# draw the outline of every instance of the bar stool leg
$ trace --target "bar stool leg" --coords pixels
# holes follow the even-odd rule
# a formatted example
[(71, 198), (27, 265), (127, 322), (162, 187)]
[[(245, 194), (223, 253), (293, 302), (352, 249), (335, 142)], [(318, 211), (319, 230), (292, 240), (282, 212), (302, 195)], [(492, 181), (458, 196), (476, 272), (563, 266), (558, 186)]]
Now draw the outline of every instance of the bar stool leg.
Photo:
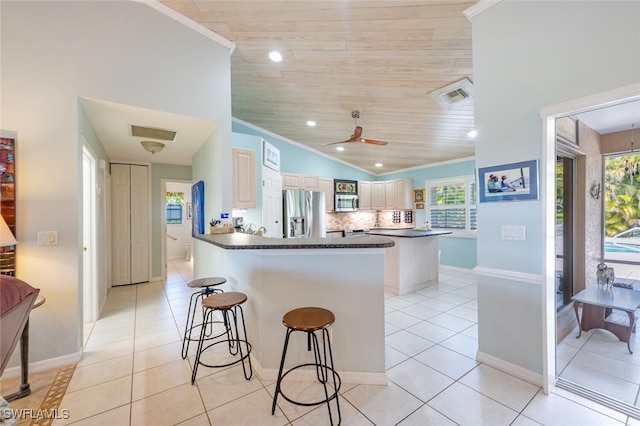
[(193, 325), (195, 318), (195, 314), (197, 307), (197, 302), (201, 295), (201, 291), (195, 292), (191, 295), (188, 313), (187, 320), (185, 327), (185, 331), (183, 335), (183, 338), (181, 355), (183, 359), (186, 359), (188, 353), (189, 343), (191, 340), (191, 333)]
[(237, 309), (239, 309), (241, 318), (244, 336), (245, 341), (249, 342), (248, 341), (245, 322), (244, 317), (242, 306), (238, 305), (232, 309), (232, 312), (234, 321), (234, 325), (236, 336), (236, 354), (239, 352), (242, 363), (243, 370), (244, 376), (247, 381), (251, 379), (253, 370), (252, 369), (251, 358), (249, 353), (247, 353), (247, 358), (249, 366), (249, 371), (247, 375), (246, 366), (244, 360), (245, 355), (243, 355), (242, 348), (242, 341), (239, 334), (238, 329), (238, 320)]
[[(192, 331), (194, 327), (196, 312), (199, 303), (205, 298), (211, 295), (221, 293), (222, 289), (212, 289), (208, 287), (193, 293), (190, 299), (189, 310), (188, 309), (187, 321), (185, 325), (185, 331), (183, 336), (182, 349), (181, 355), (183, 359), (187, 359), (189, 346), (192, 340)], [(209, 323), (210, 330), (207, 336), (210, 336), (213, 332), (213, 321)], [(203, 327), (207, 324), (204, 320), (205, 314), (205, 308), (202, 306)]]
[(274, 397), (272, 405), (272, 415), (274, 415), (278, 396), (281, 391), (281, 385), (283, 369), (285, 362), (289, 340), (290, 334), (291, 336), (292, 331), (291, 329), (287, 329), (281, 360), (276, 386)]
[[(329, 365), (327, 362), (327, 346), (329, 351), (330, 369), (332, 373), (334, 392), (335, 390), (335, 397), (338, 414), (338, 425), (341, 425), (341, 413), (338, 394), (339, 386), (337, 383), (337, 374), (335, 370), (332, 352), (331, 342), (329, 339), (329, 332), (325, 327), (322, 331), (323, 335), (323, 342), (324, 362), (321, 363), (324, 367), (324, 372), (323, 376), (325, 380), (323, 382), (325, 393), (327, 400), (327, 406), (329, 413), (331, 423), (333, 426), (333, 418), (330, 405), (330, 400), (327, 388), (328, 379)], [(314, 332), (314, 337), (317, 345), (317, 339)]]
[(203, 325), (201, 329), (200, 338), (198, 342), (198, 346), (194, 363), (192, 374), (191, 382), (192, 386), (195, 383), (197, 372), (198, 367), (200, 363), (200, 358), (206, 335), (206, 327), (204, 326), (209, 319), (213, 314), (213, 310), (207, 310), (203, 319)]

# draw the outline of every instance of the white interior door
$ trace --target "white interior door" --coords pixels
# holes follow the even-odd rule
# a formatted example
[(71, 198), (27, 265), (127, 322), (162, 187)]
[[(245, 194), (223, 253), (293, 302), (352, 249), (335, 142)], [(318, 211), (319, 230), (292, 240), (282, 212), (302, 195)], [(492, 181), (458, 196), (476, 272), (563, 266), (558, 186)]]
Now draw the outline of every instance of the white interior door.
[(112, 285), (125, 285), (131, 283), (131, 251), (130, 236), (131, 232), (130, 219), (130, 169), (129, 165), (121, 164), (111, 164), (112, 204), (112, 272)]
[(131, 238), (131, 283), (139, 283), (149, 281), (149, 224), (150, 220), (149, 207), (149, 195), (148, 166), (131, 165), (131, 222), (130, 226)]
[(267, 231), (263, 236), (281, 238), (283, 230), (282, 225), (282, 178), (279, 172), (264, 166), (262, 168), (262, 223)]
[(97, 287), (97, 265), (96, 210), (96, 197), (95, 193), (96, 183), (96, 161), (94, 156), (85, 148), (83, 148), (83, 322), (92, 322), (96, 320), (97, 312), (97, 300), (98, 296)]

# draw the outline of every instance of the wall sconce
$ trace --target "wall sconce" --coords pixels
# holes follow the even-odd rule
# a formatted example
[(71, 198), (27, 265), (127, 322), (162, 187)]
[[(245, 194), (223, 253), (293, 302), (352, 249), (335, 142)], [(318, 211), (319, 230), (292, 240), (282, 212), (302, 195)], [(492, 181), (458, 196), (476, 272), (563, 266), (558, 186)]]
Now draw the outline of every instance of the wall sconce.
[(154, 154), (158, 152), (162, 151), (165, 146), (163, 143), (154, 141), (142, 141), (141, 144), (142, 146), (145, 150)]
[(601, 185), (600, 183), (596, 183), (594, 182), (591, 187), (590, 190), (590, 195), (595, 199), (599, 199), (600, 197), (601, 189)]

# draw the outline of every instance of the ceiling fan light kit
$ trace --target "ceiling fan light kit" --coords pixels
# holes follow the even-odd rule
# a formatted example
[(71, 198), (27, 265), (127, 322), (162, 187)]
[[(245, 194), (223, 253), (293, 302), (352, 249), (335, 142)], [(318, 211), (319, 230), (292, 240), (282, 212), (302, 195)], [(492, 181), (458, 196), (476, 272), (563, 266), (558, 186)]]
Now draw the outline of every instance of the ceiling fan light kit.
[(145, 150), (154, 154), (163, 150), (165, 146), (163, 143), (154, 141), (141, 141), (140, 143)]

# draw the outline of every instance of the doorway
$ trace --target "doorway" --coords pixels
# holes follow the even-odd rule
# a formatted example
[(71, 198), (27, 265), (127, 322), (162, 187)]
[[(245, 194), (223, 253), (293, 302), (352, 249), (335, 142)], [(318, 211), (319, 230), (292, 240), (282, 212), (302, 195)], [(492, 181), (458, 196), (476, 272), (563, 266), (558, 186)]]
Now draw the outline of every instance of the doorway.
[(98, 291), (97, 268), (97, 234), (96, 193), (96, 158), (85, 144), (83, 150), (83, 255), (82, 259), (83, 277), (83, 322), (88, 323), (96, 321), (98, 313)]
[[(598, 205), (597, 221), (602, 220), (602, 204), (597, 184), (603, 180), (603, 171), (593, 174), (594, 167), (601, 171), (602, 156), (601, 151), (596, 152), (590, 151), (588, 157), (576, 157), (573, 163), (567, 162), (565, 154), (556, 150), (555, 120), (560, 117), (579, 116), (585, 113), (614, 107), (640, 100), (640, 85), (633, 85), (624, 88), (546, 108), (542, 112), (545, 141), (543, 147), (543, 166), (546, 171), (544, 183), (547, 192), (544, 198), (545, 232), (547, 239), (545, 246), (545, 279), (543, 284), (544, 336), (545, 351), (543, 385), (545, 393), (558, 386), (632, 416), (640, 418), (640, 410), (635, 406), (638, 386), (631, 392), (627, 386), (622, 392), (626, 395), (634, 395), (634, 401), (626, 402), (610, 391), (623, 384), (630, 377), (613, 377), (607, 387), (599, 387), (592, 385), (609, 370), (616, 370), (621, 358), (598, 352), (604, 347), (613, 348), (618, 341), (607, 343), (605, 331), (594, 330), (582, 333), (582, 339), (576, 339), (578, 327), (564, 339), (568, 346), (556, 344), (556, 327), (560, 303), (565, 304), (564, 294), (561, 301), (558, 297), (559, 286), (565, 291), (565, 280), (559, 280), (556, 271), (561, 270), (563, 275), (569, 267), (573, 274), (573, 293), (577, 292), (584, 286), (595, 282), (595, 267), (605, 253), (602, 247), (603, 226), (585, 226), (583, 222), (597, 215), (587, 213)], [(570, 176), (565, 168), (574, 168), (574, 180), (578, 169), (589, 167), (592, 171), (586, 180), (573, 183), (573, 231), (581, 226), (587, 231), (586, 235), (575, 235), (572, 245), (574, 260), (586, 255), (582, 270), (577, 268), (575, 260), (573, 267), (565, 261), (566, 248), (557, 243), (569, 241), (564, 238), (568, 225), (565, 221), (567, 206), (564, 202), (566, 181)], [(597, 252), (589, 251), (595, 244), (590, 244), (586, 247), (577, 244), (587, 239), (598, 239)], [(557, 192), (561, 187), (564, 194), (560, 198)], [(568, 369), (574, 361), (572, 372)], [(626, 350), (626, 344), (619, 347)], [(557, 255), (562, 252), (562, 259)], [(582, 201), (575, 199), (581, 197)]]
[(192, 258), (191, 253), (192, 247), (192, 207), (191, 192), (192, 182), (187, 180), (177, 180), (161, 179), (161, 210), (160, 214), (161, 222), (161, 245), (162, 279), (167, 279), (168, 273), (169, 259), (179, 259), (187, 261), (191, 264)]

